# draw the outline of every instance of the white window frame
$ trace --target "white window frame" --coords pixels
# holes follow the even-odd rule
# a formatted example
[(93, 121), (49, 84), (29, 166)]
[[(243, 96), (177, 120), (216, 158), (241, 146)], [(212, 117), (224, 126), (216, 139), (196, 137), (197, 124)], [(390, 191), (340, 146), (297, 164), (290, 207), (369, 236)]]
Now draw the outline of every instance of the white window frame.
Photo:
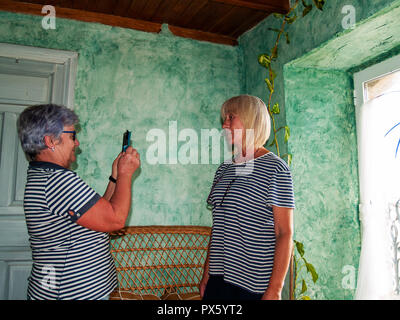
[[(357, 141), (361, 142), (361, 135), (359, 123), (360, 116), (362, 107), (366, 101), (367, 97), (364, 88), (364, 84), (369, 81), (377, 79), (392, 73), (400, 70), (400, 55), (398, 55), (382, 62), (374, 65), (365, 69), (354, 74), (354, 102), (356, 110), (355, 117), (356, 115), (357, 129)], [(360, 153), (360, 143), (358, 143), (358, 153), (360, 157)]]
[[(367, 94), (364, 89), (365, 83), (381, 78), (395, 72), (400, 71), (400, 55), (399, 55), (374, 65), (354, 74), (354, 96), (355, 112), (357, 127), (358, 152), (359, 162), (360, 164), (362, 155), (361, 148), (361, 144), (363, 143), (361, 135), (361, 113), (363, 105), (368, 102), (367, 99)], [(363, 218), (363, 214), (365, 214), (369, 203), (363, 203), (367, 200), (363, 196), (361, 182), (360, 184), (360, 200), (359, 209), (360, 215), (359, 217), (362, 224)], [(359, 164), (359, 180), (364, 182), (366, 172), (363, 172)], [(399, 296), (399, 282), (396, 285), (396, 290), (395, 294)], [(398, 271), (394, 274), (398, 282), (399, 277)], [(395, 263), (396, 270), (398, 270), (398, 263)]]
[(354, 91), (355, 105), (358, 111), (365, 102), (367, 98), (364, 91), (364, 83), (368, 82), (372, 80), (377, 79), (389, 74), (400, 70), (400, 55), (391, 58), (367, 68), (354, 74)]

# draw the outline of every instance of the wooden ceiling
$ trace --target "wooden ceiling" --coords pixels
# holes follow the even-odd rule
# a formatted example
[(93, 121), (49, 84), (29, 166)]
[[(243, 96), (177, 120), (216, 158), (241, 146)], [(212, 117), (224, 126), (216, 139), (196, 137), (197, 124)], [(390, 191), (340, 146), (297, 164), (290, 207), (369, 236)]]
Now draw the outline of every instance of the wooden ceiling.
[(119, 27), (130, 28), (150, 32), (161, 32), (161, 24), (167, 24), (171, 32), (178, 36), (199, 40), (231, 45), (237, 45), (237, 40), (239, 36), (256, 25), (272, 13), (286, 13), (289, 9), (289, 0), (95, 0), (30, 0), (16, 1), (0, 0), (0, 10), (22, 13), (33, 14), (45, 16), (42, 12), (43, 5), (53, 5), (56, 10), (56, 17), (66, 18), (90, 22), (96, 22)]

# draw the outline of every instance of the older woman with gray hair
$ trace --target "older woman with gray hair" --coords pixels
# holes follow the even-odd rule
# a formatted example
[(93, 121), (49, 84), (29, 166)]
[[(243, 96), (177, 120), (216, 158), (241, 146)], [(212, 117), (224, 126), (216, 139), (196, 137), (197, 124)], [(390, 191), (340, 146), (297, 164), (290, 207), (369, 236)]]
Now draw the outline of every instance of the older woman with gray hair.
[(116, 273), (112, 257), (109, 250), (109, 232), (123, 228), (131, 206), (131, 193), (132, 175), (140, 165), (140, 157), (135, 149), (129, 147), (113, 161), (112, 172), (105, 194), (101, 196), (92, 189), (75, 173), (70, 168), (72, 163), (76, 161), (75, 150), (79, 145), (74, 126), (78, 123), (78, 117), (73, 111), (65, 107), (52, 104), (29, 106), (20, 115), (17, 122), (18, 134), (23, 150), (30, 161), (27, 176), (24, 198), (24, 208), (32, 254), (33, 264), (28, 286), (28, 299), (105, 299), (117, 285)]
[(280, 299), (284, 281), (288, 268), (292, 248), (293, 216), (294, 201), (292, 177), (289, 168), (284, 161), (264, 147), (270, 135), (270, 118), (266, 106), (262, 100), (257, 97), (246, 95), (241, 95), (227, 100), (221, 108), (222, 127), (226, 134), (226, 141), (234, 149), (233, 161), (223, 162), (217, 170), (207, 202), (212, 208), (213, 221), (212, 234), (202, 280), (200, 286), (200, 292), (204, 300), (224, 299), (236, 300)]

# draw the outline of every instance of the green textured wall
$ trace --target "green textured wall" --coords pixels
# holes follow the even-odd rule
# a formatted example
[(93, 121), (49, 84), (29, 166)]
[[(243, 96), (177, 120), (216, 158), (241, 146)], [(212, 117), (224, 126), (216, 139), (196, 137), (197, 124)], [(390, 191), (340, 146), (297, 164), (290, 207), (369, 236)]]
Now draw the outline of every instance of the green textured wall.
[[(306, 17), (301, 18), (301, 4), (297, 13), (300, 18), (286, 29), (290, 35), (290, 44), (287, 44), (283, 37), (278, 48), (279, 59), (274, 63), (274, 68), (278, 74), (275, 80), (275, 90), (273, 102), (278, 102), (281, 107), (281, 113), (277, 118), (279, 127), (286, 123), (285, 97), (283, 70), (283, 66), (287, 63), (304, 55), (331, 39), (337, 37), (337, 34), (343, 32), (342, 20), (345, 16), (342, 12), (343, 6), (348, 5), (354, 6), (356, 13), (356, 19), (357, 23), (376, 14), (379, 10), (383, 10), (392, 4), (396, 4), (396, 0), (334, 0), (329, 1), (325, 1), (324, 11), (322, 12), (314, 8)], [(251, 94), (258, 96), (264, 100), (268, 99), (268, 92), (264, 80), (267, 74), (264, 68), (259, 65), (257, 59), (259, 54), (269, 52), (275, 43), (275, 32), (270, 31), (269, 28), (280, 28), (280, 25), (274, 17), (270, 16), (239, 38), (239, 45), (241, 49), (243, 58), (242, 91)], [(284, 143), (282, 134), (279, 138), (282, 154), (287, 153), (287, 148)], [(365, 51), (372, 50), (366, 44)], [(383, 42), (386, 38), (378, 38)]]
[[(75, 109), (80, 118), (82, 129), (79, 136), (82, 151), (78, 156), (77, 173), (101, 194), (104, 192), (114, 157), (120, 152), (123, 132), (127, 129), (133, 130), (133, 144), (141, 154), (142, 164), (133, 185), (133, 206), (127, 225), (167, 224), (186, 225), (211, 225), (211, 213), (204, 206), (217, 164), (198, 164), (188, 165), (176, 164), (150, 165), (146, 160), (146, 150), (152, 143), (145, 140), (150, 129), (157, 128), (164, 130), (168, 136), (169, 121), (177, 121), (178, 132), (185, 128), (193, 128), (200, 135), (200, 128), (221, 128), (219, 112), (220, 106), (227, 98), (240, 93), (240, 56), (238, 47), (220, 45), (174, 37), (164, 25), (161, 34), (156, 34), (56, 18), (56, 30), (44, 30), (41, 26), (41, 17), (0, 12), (0, 42), (75, 51), (79, 53), (75, 98)], [(185, 143), (180, 141), (178, 148)]]
[(292, 136), (289, 147), (295, 158), (292, 167), (294, 179), (296, 201), (295, 224), (295, 238), (305, 244), (307, 260), (314, 264), (319, 275), (317, 285), (311, 286), (308, 293), (315, 299), (352, 299), (354, 291), (342, 287), (342, 270), (346, 265), (357, 269), (359, 256), (360, 242), (358, 215), (358, 183), (355, 115), (351, 87), (352, 79), (347, 72), (317, 71), (313, 69), (288, 68), (285, 72), (285, 90), (289, 93), (286, 98), (287, 114), (287, 122), (291, 129)]
[[(316, 10), (304, 18), (297, 21), (288, 28), (291, 40), (289, 45), (282, 41), (279, 47), (279, 59), (273, 68), (279, 72), (273, 103), (278, 102), (282, 111), (278, 119), (278, 127), (287, 124), (291, 127), (291, 138), (282, 153), (288, 150), (294, 155), (292, 168), (294, 177), (296, 202), (295, 221), (295, 238), (305, 243), (306, 255), (315, 266), (320, 277), (316, 285), (310, 285), (308, 293), (313, 299), (353, 299), (355, 290), (343, 283), (352, 268), (357, 276), (360, 247), (360, 227), (358, 219), (359, 185), (358, 180), (356, 127), (353, 98), (352, 72), (384, 59), (399, 52), (398, 22), (400, 1), (359, 1), (327, 1), (323, 13)], [(274, 34), (267, 27), (277, 27), (272, 16), (243, 36), (239, 42), (243, 51), (244, 73), (243, 91), (264, 97), (268, 94), (264, 83), (265, 71), (258, 65), (257, 56), (273, 46)], [(343, 30), (341, 22), (344, 16), (341, 12), (343, 5), (353, 5), (356, 10), (357, 27), (353, 30)], [(281, 149), (284, 144), (280, 138)]]

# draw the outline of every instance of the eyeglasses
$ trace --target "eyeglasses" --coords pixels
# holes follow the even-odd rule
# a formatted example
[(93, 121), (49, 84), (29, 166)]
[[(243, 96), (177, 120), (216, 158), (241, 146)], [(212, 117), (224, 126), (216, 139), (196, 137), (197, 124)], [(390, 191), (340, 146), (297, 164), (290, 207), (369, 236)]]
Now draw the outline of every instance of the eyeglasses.
[(219, 205), (220, 206), (222, 206), (223, 203), (227, 194), (235, 180), (238, 178), (236, 176), (235, 178), (231, 180), (225, 192)]
[(64, 133), (72, 133), (73, 134), (72, 137), (73, 141), (77, 140), (76, 139), (76, 131), (61, 131)]
[[(213, 207), (211, 200), (211, 196), (217, 183), (223, 178), (223, 173), (222, 175), (214, 184), (211, 189), (211, 191), (207, 199), (207, 208), (211, 210)], [(224, 202), (226, 196), (232, 185), (235, 181), (237, 178), (238, 177), (234, 177), (230, 182), (227, 188), (226, 189), (221, 201), (218, 205), (218, 207), (221, 207)]]

